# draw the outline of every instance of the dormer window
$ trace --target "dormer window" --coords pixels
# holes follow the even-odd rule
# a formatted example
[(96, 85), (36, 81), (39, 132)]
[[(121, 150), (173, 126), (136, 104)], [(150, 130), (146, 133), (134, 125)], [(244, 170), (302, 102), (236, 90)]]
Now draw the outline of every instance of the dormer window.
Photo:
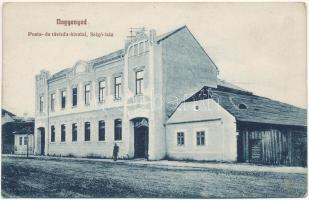
[(238, 105), (239, 110), (240, 109), (244, 109), (242, 110), (247, 109), (247, 105), (246, 105), (242, 103)]

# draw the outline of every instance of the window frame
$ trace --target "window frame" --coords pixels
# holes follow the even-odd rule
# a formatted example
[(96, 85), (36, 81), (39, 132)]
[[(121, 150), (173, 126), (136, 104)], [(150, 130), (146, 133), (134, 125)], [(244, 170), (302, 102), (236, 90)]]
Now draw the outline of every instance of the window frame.
[[(177, 130), (176, 133), (176, 145), (179, 147), (185, 146), (185, 130)], [(179, 134), (182, 133), (182, 137), (179, 138)], [(180, 140), (181, 142), (181, 140), (178, 139), (182, 139), (182, 142), (183, 143), (179, 143)]]
[(28, 145), (28, 136), (25, 136), (24, 139), (24, 145)]
[(39, 112), (42, 113), (44, 112), (44, 97), (42, 94), (39, 98)]
[(62, 140), (59, 140), (63, 143), (66, 142), (66, 125), (65, 124), (61, 124), (61, 138), (60, 139)]
[[(101, 80), (98, 82), (99, 90), (99, 95), (98, 93), (99, 97), (98, 95), (99, 99), (99, 102), (104, 102), (105, 100), (105, 94), (106, 86), (106, 82), (105, 80)], [(101, 83), (103, 84), (104, 83), (103, 87), (102, 85), (101, 87)]]
[(51, 100), (50, 105), (50, 109), (53, 113), (55, 110), (55, 93), (51, 93), (50, 96)]
[[(122, 141), (122, 119), (118, 118), (114, 120), (114, 141)], [(120, 127), (117, 127), (117, 125), (119, 126), (120, 124)]]
[(73, 123), (72, 126), (72, 142), (77, 142), (78, 138), (78, 130), (77, 123)]
[(90, 105), (91, 97), (91, 85), (92, 84), (88, 83), (84, 85), (84, 101), (85, 105)]
[[(206, 145), (206, 130), (195, 130), (196, 144), (196, 146), (201, 147), (207, 146)], [(202, 134), (203, 132), (203, 138), (202, 136), (201, 132)], [(202, 143), (203, 140), (203, 145)]]
[(51, 142), (55, 142), (55, 126), (53, 125), (51, 125)]
[[(89, 122), (84, 122), (84, 141), (87, 142), (91, 141), (91, 123)], [(89, 127), (88, 125), (89, 123)], [(88, 131), (89, 129), (89, 133)]]
[(73, 107), (77, 106), (78, 102), (78, 87), (76, 86), (77, 87), (73, 87), (72, 90), (72, 105)]
[[(144, 70), (139, 70), (135, 72), (135, 94), (138, 95), (142, 95), (144, 92)], [(138, 73), (142, 73), (141, 79), (139, 76), (138, 78)]]
[(66, 90), (62, 90), (61, 93), (61, 109), (65, 109), (66, 105)]
[[(115, 77), (114, 78), (114, 96), (115, 100), (120, 100), (121, 98), (121, 92), (122, 80), (122, 76), (117, 76)], [(117, 82), (118, 78), (119, 80), (121, 81)]]
[(23, 137), (21, 136), (19, 136), (19, 145), (22, 146), (23, 142)]
[[(98, 120), (98, 141), (102, 142), (106, 140), (106, 124), (104, 120), (100, 120), (99, 122)], [(102, 123), (104, 127), (103, 129), (102, 127)]]

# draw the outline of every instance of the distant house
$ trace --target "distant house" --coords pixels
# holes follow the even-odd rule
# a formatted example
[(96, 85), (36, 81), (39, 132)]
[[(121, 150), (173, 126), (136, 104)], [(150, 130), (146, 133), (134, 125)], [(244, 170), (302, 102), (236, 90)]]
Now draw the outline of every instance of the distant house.
[[(12, 113), (2, 108), (2, 153), (6, 154), (21, 153), (20, 148), (16, 149), (18, 148), (16, 147), (20, 145), (15, 146), (15, 144), (20, 144), (16, 142), (16, 135), (24, 135), (21, 137), (25, 137), (25, 135), (33, 135), (28, 137), (30, 138), (28, 139), (32, 140), (34, 131), (34, 120), (33, 118), (25, 117), (19, 117)], [(30, 145), (34, 142), (29, 142)]]
[(307, 135), (306, 110), (287, 104), (272, 100), (268, 98), (257, 96), (252, 93), (225, 82), (219, 81), (217, 88), (211, 88), (205, 87), (181, 104), (175, 112), (167, 122), (167, 156), (172, 158), (183, 159), (213, 160), (245, 162), (269, 164), (277, 164), (305, 166), (307, 161)]
[(28, 154), (33, 154), (34, 137), (33, 132), (33, 125), (29, 124), (27, 125), (26, 124), (23, 128), (18, 131), (14, 132), (15, 137), (14, 138), (14, 153), (17, 154), (27, 154), (28, 151)]

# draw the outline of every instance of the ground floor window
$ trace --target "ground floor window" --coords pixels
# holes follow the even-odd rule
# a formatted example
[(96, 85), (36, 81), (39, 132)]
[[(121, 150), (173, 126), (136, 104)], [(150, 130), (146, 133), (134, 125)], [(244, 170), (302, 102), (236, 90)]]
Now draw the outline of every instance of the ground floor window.
[(122, 140), (122, 120), (120, 119), (116, 119), (114, 122), (114, 139), (117, 140)]
[(61, 142), (65, 142), (66, 132), (66, 128), (64, 124), (62, 124), (61, 127)]
[(19, 137), (19, 145), (22, 145), (22, 137)]
[(102, 119), (100, 122), (99, 120), (99, 126), (98, 124), (99, 128), (99, 135), (98, 138), (99, 136), (98, 140), (101, 141), (105, 141), (105, 123)]
[(77, 141), (77, 127), (76, 123), (73, 123), (72, 126), (72, 141)]
[(51, 142), (55, 142), (55, 127), (53, 126), (51, 126)]
[(203, 131), (197, 131), (196, 134), (197, 142), (197, 146), (204, 146), (205, 144), (205, 132)]
[(85, 122), (85, 141), (90, 141), (90, 133), (91, 135), (90, 130), (90, 122)]
[(24, 145), (27, 145), (28, 143), (28, 136), (24, 137)]
[(180, 146), (184, 145), (184, 132), (177, 132), (177, 145)]

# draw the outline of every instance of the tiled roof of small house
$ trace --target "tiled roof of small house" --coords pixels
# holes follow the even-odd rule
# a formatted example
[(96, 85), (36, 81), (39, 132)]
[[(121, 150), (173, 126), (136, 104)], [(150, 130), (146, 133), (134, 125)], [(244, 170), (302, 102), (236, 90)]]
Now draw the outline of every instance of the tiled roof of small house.
[(248, 92), (229, 88), (220, 87), (211, 89), (211, 92), (207, 92), (208, 87), (204, 87), (204, 88), (188, 99), (187, 101), (196, 101), (194, 100), (209, 98), (209, 96), (235, 117), (237, 121), (244, 122), (249, 122), (270, 124), (283, 125), (303, 126), (307, 126), (307, 110), (292, 105), (269, 99), (269, 98), (258, 96)]
[(16, 115), (2, 108), (1, 111), (2, 109), (2, 117), (6, 114), (7, 114), (12, 117), (15, 116), (16, 116)]

